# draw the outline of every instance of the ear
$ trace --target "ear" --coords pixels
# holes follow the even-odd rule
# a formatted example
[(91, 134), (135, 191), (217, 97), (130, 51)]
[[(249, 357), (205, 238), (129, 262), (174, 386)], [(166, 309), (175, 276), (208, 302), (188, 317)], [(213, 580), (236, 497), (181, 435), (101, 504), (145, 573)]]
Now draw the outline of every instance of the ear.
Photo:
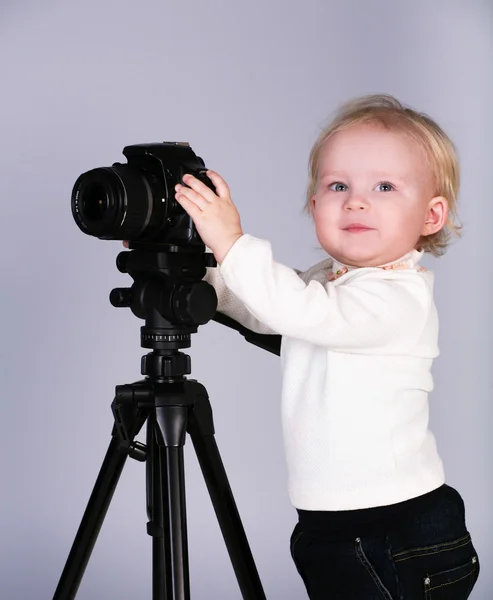
[(310, 208), (311, 212), (313, 212), (315, 208), (316, 202), (315, 198), (315, 194), (313, 194), (310, 200)]
[(421, 235), (428, 236), (441, 230), (445, 225), (448, 219), (449, 209), (448, 201), (445, 197), (440, 196), (432, 198), (428, 205), (425, 221), (422, 230)]

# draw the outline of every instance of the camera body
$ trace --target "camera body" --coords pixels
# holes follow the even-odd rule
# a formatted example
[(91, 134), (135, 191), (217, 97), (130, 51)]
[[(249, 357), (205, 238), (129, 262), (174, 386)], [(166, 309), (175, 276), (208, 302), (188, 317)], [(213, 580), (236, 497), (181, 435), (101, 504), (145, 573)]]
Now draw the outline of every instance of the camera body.
[(71, 202), (73, 218), (84, 233), (106, 240), (127, 240), (131, 243), (188, 247), (203, 251), (205, 247), (190, 217), (175, 200), (175, 184), (183, 183), (182, 177), (189, 172), (215, 191), (215, 187), (207, 176), (204, 161), (194, 153), (187, 142), (164, 142), (132, 145), (127, 146), (122, 150), (128, 164), (115, 163), (110, 167), (95, 168), (80, 175), (73, 188)]

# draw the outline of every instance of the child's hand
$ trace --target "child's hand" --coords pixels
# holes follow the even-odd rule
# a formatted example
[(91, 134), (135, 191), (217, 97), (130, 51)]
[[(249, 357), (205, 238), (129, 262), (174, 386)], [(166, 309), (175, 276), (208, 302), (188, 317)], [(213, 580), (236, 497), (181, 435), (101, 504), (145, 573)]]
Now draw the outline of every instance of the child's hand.
[(184, 175), (183, 180), (190, 188), (179, 184), (175, 186), (176, 194), (176, 200), (191, 217), (204, 244), (211, 249), (218, 263), (221, 263), (236, 240), (243, 235), (239, 214), (231, 199), (229, 187), (222, 177), (212, 171), (207, 171), (207, 175), (211, 180), (216, 189), (216, 193), (199, 180), (191, 175)]
[[(231, 199), (228, 185), (218, 174), (212, 171), (207, 171), (207, 175), (215, 186), (217, 194), (213, 192), (210, 188), (191, 175), (185, 175), (183, 179), (190, 188), (179, 184), (175, 186), (176, 192), (175, 196), (177, 201), (192, 218), (204, 244), (212, 250), (217, 261), (221, 263), (234, 242), (243, 234), (238, 212)], [(129, 241), (123, 241), (123, 246), (128, 249)]]

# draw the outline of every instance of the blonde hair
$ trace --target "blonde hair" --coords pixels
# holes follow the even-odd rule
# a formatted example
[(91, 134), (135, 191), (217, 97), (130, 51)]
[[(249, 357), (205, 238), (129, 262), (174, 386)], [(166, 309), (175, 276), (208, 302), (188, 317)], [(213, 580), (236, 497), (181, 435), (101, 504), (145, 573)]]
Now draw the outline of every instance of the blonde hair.
[(424, 150), (428, 161), (433, 171), (434, 196), (442, 196), (447, 199), (449, 206), (449, 214), (445, 226), (439, 231), (427, 236), (421, 236), (416, 246), (436, 256), (444, 255), (452, 235), (460, 236), (461, 225), (454, 222), (457, 218), (457, 200), (460, 183), (460, 172), (457, 152), (452, 141), (436, 122), (424, 113), (420, 113), (400, 102), (392, 96), (384, 94), (361, 96), (343, 104), (336, 113), (332, 121), (320, 134), (312, 148), (309, 157), (309, 179), (304, 210), (311, 215), (311, 200), (316, 189), (320, 155), (325, 142), (337, 132), (357, 124), (377, 124), (387, 129), (406, 134), (419, 143)]

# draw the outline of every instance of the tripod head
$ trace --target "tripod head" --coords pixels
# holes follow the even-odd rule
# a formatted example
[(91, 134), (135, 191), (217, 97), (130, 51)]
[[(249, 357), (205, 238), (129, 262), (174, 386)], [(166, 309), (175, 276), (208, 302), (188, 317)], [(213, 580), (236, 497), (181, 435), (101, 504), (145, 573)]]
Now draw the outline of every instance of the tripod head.
[(208, 266), (216, 266), (214, 256), (203, 248), (192, 247), (153, 245), (145, 243), (131, 242), (129, 246), (130, 250), (121, 252), (117, 257), (116, 262), (119, 271), (130, 275), (135, 283), (129, 288), (116, 288), (111, 291), (110, 302), (114, 307), (129, 307), (134, 315), (146, 322), (141, 328), (141, 347), (154, 350), (142, 358), (142, 374), (160, 378), (181, 377), (191, 372), (190, 357), (178, 349), (191, 347), (191, 334), (197, 332), (198, 326), (207, 323), (215, 316), (217, 305), (217, 296), (213, 286), (202, 280)]

